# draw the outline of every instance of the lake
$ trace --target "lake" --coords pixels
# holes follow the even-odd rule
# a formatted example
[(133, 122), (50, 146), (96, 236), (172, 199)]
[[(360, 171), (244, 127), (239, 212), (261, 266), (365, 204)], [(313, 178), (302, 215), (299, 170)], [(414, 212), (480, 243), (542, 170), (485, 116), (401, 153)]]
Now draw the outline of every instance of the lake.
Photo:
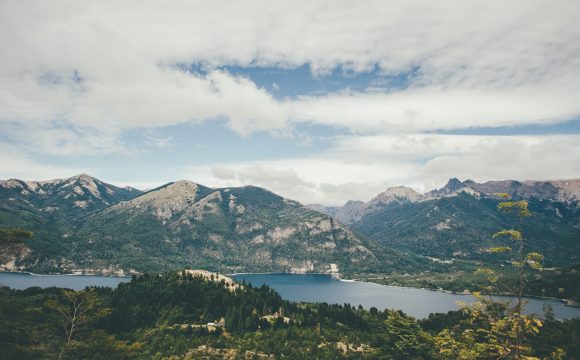
[(7, 286), (14, 289), (25, 289), (31, 287), (59, 287), (80, 290), (88, 286), (95, 286), (116, 287), (119, 283), (131, 281), (131, 277), (117, 277), (109, 276), (87, 275), (35, 275), (24, 273), (12, 273), (0, 272), (0, 286)]
[[(295, 301), (336, 303), (341, 304), (348, 303), (355, 306), (361, 305), (366, 308), (375, 307), (382, 310), (386, 308), (399, 309), (409, 315), (419, 318), (426, 318), (429, 313), (446, 312), (458, 309), (457, 301), (471, 302), (474, 298), (468, 295), (453, 294), (437, 291), (423, 289), (396, 287), (376, 284), (367, 282), (345, 281), (329, 275), (305, 274), (241, 274), (231, 276), (239, 282), (243, 280), (255, 286), (266, 284), (276, 290), (283, 298)], [(527, 308), (528, 313), (543, 314), (543, 304), (551, 304), (558, 319), (565, 319), (575, 317), (580, 317), (580, 308), (567, 306), (563, 302), (550, 300), (530, 298)], [(507, 301), (509, 297), (495, 297)]]
[[(239, 274), (230, 276), (238, 281), (245, 281), (257, 287), (265, 283), (280, 293), (283, 298), (294, 301), (336, 303), (341, 304), (348, 303), (355, 306), (361, 305), (366, 308), (375, 307), (381, 310), (387, 308), (398, 309), (417, 318), (425, 318), (429, 313), (438, 312), (445, 312), (458, 309), (457, 300), (468, 302), (474, 299), (470, 296), (420, 289), (395, 287), (363, 282), (345, 281), (329, 275), (305, 274)], [(130, 281), (131, 277), (117, 277), (82, 275), (35, 275), (20, 273), (0, 273), (0, 285), (8, 286), (15, 289), (23, 289), (34, 286), (43, 287), (57, 286), (79, 290), (89, 286), (103, 286), (116, 287), (119, 283)], [(532, 313), (543, 314), (543, 304), (551, 304), (557, 318), (563, 319), (575, 317), (580, 317), (580, 308), (565, 306), (562, 302), (558, 301), (539, 299), (529, 299), (528, 312)]]

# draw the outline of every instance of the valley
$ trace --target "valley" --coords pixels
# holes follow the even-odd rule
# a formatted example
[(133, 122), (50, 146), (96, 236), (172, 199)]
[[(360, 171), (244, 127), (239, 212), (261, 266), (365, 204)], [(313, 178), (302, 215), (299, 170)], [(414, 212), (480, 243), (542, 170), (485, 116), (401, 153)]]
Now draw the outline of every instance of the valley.
[[(491, 182), (482, 184), (451, 179), (443, 188), (420, 194), (407, 187), (390, 188), (367, 202), (348, 201), (343, 207), (306, 206), (279, 196), (265, 189), (253, 186), (214, 189), (189, 181), (177, 181), (146, 192), (130, 188), (119, 188), (83, 174), (68, 179), (30, 182), (10, 180), (0, 182), (0, 226), (7, 228), (19, 227), (31, 230), (35, 235), (3, 251), (1, 268), (6, 271), (29, 271), (37, 273), (76, 273), (122, 275), (186, 268), (199, 268), (226, 273), (252, 272), (325, 273), (338, 272), (344, 277), (392, 285), (443, 289), (457, 292), (481, 290), (486, 281), (472, 273), (483, 264), (502, 270), (510, 259), (506, 255), (489, 253), (486, 249), (497, 244), (506, 245), (510, 240), (495, 240), (490, 236), (497, 230), (510, 226), (510, 217), (497, 211), (498, 198), (494, 194), (502, 191), (528, 201), (533, 214), (522, 226), (530, 250), (544, 253), (546, 270), (530, 278), (529, 295), (559, 298), (577, 303), (580, 297), (574, 284), (579, 277), (576, 269), (580, 252), (578, 181), (558, 182)], [(507, 271), (507, 282), (515, 281), (515, 273)]]

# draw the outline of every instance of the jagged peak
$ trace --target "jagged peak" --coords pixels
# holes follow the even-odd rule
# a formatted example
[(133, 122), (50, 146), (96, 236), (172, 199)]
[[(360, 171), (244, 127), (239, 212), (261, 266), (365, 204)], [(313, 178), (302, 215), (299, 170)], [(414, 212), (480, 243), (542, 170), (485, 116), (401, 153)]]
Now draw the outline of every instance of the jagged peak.
[(458, 179), (454, 177), (452, 178), (450, 178), (444, 188), (449, 190), (451, 191), (455, 191), (465, 187), (465, 184)]

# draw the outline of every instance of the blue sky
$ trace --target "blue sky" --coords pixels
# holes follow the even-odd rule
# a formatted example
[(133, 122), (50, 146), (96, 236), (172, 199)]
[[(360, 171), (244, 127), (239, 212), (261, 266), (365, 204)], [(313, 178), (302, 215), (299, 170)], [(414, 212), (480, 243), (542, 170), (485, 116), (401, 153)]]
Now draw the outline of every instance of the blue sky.
[(161, 5), (106, 1), (86, 5), (69, 1), (46, 2), (29, 0), (0, 3), (0, 45), (9, 51), (0, 52), (0, 177), (33, 180), (69, 177), (82, 171), (115, 184), (149, 188), (182, 178), (213, 186), (257, 185), (305, 203), (341, 204), (349, 199), (367, 200), (389, 186), (407, 185), (423, 191), (442, 186), (449, 177), (470, 178), (480, 181), (496, 179), (563, 179), (580, 177), (580, 25), (580, 4), (574, 0), (555, 4), (545, 1), (484, 2), (372, 1), (358, 4), (316, 0), (298, 7), (292, 2), (251, 1), (244, 4), (166, 1)]

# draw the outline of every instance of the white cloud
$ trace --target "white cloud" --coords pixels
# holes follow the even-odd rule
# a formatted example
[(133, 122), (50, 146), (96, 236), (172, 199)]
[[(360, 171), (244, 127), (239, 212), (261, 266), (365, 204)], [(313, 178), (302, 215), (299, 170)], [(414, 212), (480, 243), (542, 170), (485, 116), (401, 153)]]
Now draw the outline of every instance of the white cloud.
[(442, 184), (444, 180), (453, 176), (464, 179), (470, 178), (479, 181), (510, 179), (523, 180), (540, 180), (580, 178), (580, 136), (576, 135), (568, 136), (560, 136), (532, 137), (497, 137), (476, 139), (472, 147), (463, 152), (452, 153), (432, 158), (425, 165), (420, 176), (426, 186), (433, 187)]
[[(291, 127), (304, 122), (348, 129), (352, 135), (339, 138), (329, 150), (308, 157), (279, 160), (239, 162), (190, 167), (182, 171), (182, 176), (211, 186), (258, 185), (303, 202), (341, 203), (349, 199), (367, 199), (389, 185), (406, 184), (425, 190), (442, 185), (449, 176), (486, 180), (491, 177), (524, 179), (580, 177), (580, 141), (578, 136), (499, 137), (483, 136), (424, 135), (432, 130), (553, 123), (580, 116), (580, 4), (577, 0), (551, 1), (366, 1), (307, 1), (297, 6), (295, 1), (154, 1), (97, 1), (0, 1), (0, 123), (3, 137), (19, 147), (5, 147), (0, 157), (4, 177), (47, 178), (89, 170), (47, 165), (33, 159), (30, 154), (44, 153), (65, 157), (82, 154), (96, 155), (130, 152), (122, 138), (128, 129), (145, 129), (153, 146), (169, 146), (171, 139), (157, 136), (155, 129), (177, 124), (226, 119), (227, 126), (243, 136), (258, 131), (287, 134), (297, 131)], [(297, 67), (307, 63), (320, 78), (337, 66), (356, 72), (375, 70), (392, 75), (413, 74), (407, 87), (396, 91), (374, 88), (358, 92), (347, 91), (279, 100), (247, 78), (233, 75), (217, 67), (232, 65), (244, 66)], [(186, 72), (181, 66), (199, 62), (207, 71), (202, 74)], [(164, 173), (164, 179), (172, 180), (180, 174)], [(307, 141), (309, 134), (298, 134)]]
[(319, 203), (333, 205), (342, 204), (348, 200), (367, 200), (390, 186), (403, 185), (411, 186), (422, 192), (443, 186), (450, 177), (483, 181), (494, 179), (510, 179), (523, 180), (580, 178), (580, 135), (530, 136), (476, 136), (421, 134), (416, 135), (357, 136), (340, 139), (330, 150), (311, 157), (281, 160), (229, 163), (217, 167), (193, 166), (183, 170), (181, 177), (198, 181), (205, 185), (219, 187), (247, 185), (258, 185), (282, 195), (306, 203)]
[(216, 179), (221, 180), (231, 180), (236, 179), (236, 175), (235, 171), (230, 168), (223, 166), (212, 166), (210, 169), (212, 174)]
[(580, 82), (568, 87), (562, 78), (559, 84), (548, 84), (524, 86), (508, 89), (483, 90), (477, 89), (429, 87), (405, 90), (392, 93), (373, 93), (330, 94), (324, 96), (304, 98), (291, 104), (294, 121), (303, 121), (341, 127), (357, 133), (385, 133), (416, 132), (481, 127), (511, 126), (529, 124), (542, 124), (558, 122), (580, 115), (580, 106), (575, 95), (580, 93)]
[(85, 172), (95, 173), (95, 170), (89, 167), (84, 167), (62, 166), (46, 164), (45, 162), (39, 161), (33, 159), (21, 150), (16, 147), (4, 144), (0, 144), (0, 164), (3, 164), (0, 168), (0, 179), (7, 179), (14, 178), (24, 180), (44, 180), (70, 177)]
[[(425, 130), (554, 122), (580, 115), (577, 95), (580, 91), (580, 4), (576, 1), (488, 1), (484, 3), (459, 1), (372, 1), (358, 2), (312, 1), (297, 6), (294, 1), (204, 2), (163, 1), (154, 3), (106, 1), (23, 1), (4, 1), (0, 5), (0, 99), (0, 124), (11, 124), (27, 134), (66, 127), (74, 130), (56, 139), (72, 145), (61, 149), (52, 142), (32, 142), (15, 132), (8, 135), (41, 151), (59, 154), (125, 151), (118, 143), (124, 129), (157, 127), (227, 117), (229, 127), (243, 136), (256, 131), (287, 131), (289, 119), (344, 127), (356, 133), (420, 132)], [(393, 93), (338, 93), (280, 102), (248, 79), (211, 69), (223, 65), (294, 67), (309, 63), (313, 71), (322, 74), (339, 65), (355, 71), (367, 71), (377, 65), (382, 72), (397, 74), (418, 69), (408, 89)], [(204, 63), (210, 71), (206, 76), (193, 74), (175, 68), (175, 64)], [(94, 136), (106, 139), (107, 146), (82, 146)]]

